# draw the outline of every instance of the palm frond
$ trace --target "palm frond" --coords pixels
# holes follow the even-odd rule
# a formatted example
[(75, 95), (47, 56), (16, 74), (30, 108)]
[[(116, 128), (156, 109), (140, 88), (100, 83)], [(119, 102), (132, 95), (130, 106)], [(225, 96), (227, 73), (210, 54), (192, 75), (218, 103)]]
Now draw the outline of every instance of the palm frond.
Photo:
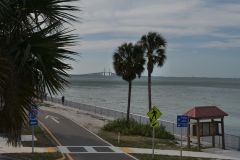
[(47, 89), (50, 94), (55, 94), (62, 91), (68, 83), (67, 79), (68, 75), (67, 71), (71, 69), (71, 65), (65, 62), (65, 60), (73, 60), (72, 56), (78, 53), (68, 50), (69, 46), (74, 46), (78, 37), (79, 36), (71, 34), (71, 30), (69, 30), (64, 27), (64, 23), (70, 23), (78, 18), (72, 15), (72, 11), (79, 11), (77, 7), (69, 5), (67, 4), (77, 0), (2, 0), (0, 3), (0, 94), (1, 104), (4, 104), (0, 113), (0, 133), (4, 133), (4, 136), (8, 138), (9, 142), (14, 145), (18, 145), (22, 127), (26, 124), (27, 113), (34, 102), (34, 99), (39, 97)]
[(115, 71), (118, 76), (122, 76), (123, 79), (127, 81), (131, 81), (136, 78), (136, 76), (140, 77), (142, 72), (144, 71), (144, 67), (145, 61), (143, 55), (144, 57), (144, 53), (142, 47), (137, 45), (133, 45), (132, 43), (125, 43), (118, 47), (118, 48), (116, 52), (114, 53), (113, 58), (113, 64)]
[(166, 48), (167, 43), (165, 39), (158, 33), (154, 32), (150, 32), (146, 35), (143, 35), (138, 43), (140, 45), (144, 48), (146, 57), (147, 57), (147, 68), (149, 73), (152, 73), (153, 71), (154, 66), (156, 63), (159, 67), (163, 66), (164, 62), (166, 58), (165, 50)]

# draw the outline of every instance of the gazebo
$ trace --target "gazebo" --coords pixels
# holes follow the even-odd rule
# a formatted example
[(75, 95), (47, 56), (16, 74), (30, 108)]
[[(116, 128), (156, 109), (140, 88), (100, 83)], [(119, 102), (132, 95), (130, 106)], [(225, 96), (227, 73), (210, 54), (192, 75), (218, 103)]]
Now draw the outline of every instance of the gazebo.
[[(211, 136), (212, 136), (212, 146), (215, 147), (215, 136), (217, 135), (222, 137), (222, 149), (225, 149), (224, 129), (224, 116), (228, 116), (228, 114), (223, 111), (216, 106), (197, 106), (199, 107), (195, 107), (183, 114), (189, 117), (189, 120), (187, 132), (187, 145), (189, 149), (190, 147), (190, 134), (191, 132), (193, 136), (197, 136), (198, 148), (200, 151), (200, 137)], [(221, 134), (219, 131), (219, 124), (221, 124)], [(191, 131), (192, 128), (192, 133)]]

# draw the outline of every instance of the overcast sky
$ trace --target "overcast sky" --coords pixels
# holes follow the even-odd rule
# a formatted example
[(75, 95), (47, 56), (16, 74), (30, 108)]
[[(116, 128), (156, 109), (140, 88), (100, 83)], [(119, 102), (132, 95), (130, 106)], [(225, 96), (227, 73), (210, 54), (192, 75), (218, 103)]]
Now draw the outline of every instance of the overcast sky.
[(240, 0), (82, 0), (76, 3), (82, 11), (76, 15), (81, 18), (81, 23), (74, 24), (73, 28), (75, 28), (80, 37), (79, 45), (73, 49), (81, 53), (76, 62), (71, 62), (74, 68), (70, 73), (73, 74), (82, 74), (86, 73), (99, 72), (110, 68), (113, 72), (112, 61), (112, 56), (117, 47), (124, 42), (135, 42), (139, 40), (142, 35), (150, 31), (159, 32), (167, 41), (167, 60), (165, 64), (162, 68), (155, 68), (153, 75), (160, 76), (214, 77), (230, 77), (235, 78), (240, 76)]

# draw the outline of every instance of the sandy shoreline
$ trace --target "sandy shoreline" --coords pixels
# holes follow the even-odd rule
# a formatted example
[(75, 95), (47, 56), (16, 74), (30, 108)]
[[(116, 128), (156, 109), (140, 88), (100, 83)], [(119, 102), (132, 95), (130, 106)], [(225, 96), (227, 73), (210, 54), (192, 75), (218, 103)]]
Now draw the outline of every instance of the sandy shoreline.
[(87, 112), (79, 109), (65, 106), (60, 104), (54, 103), (47, 101), (48, 102), (44, 102), (50, 106), (41, 106), (39, 107), (43, 110), (52, 112), (57, 113), (72, 120), (78, 124), (86, 128), (95, 133), (99, 133), (98, 132), (109, 120), (113, 120), (113, 118)]

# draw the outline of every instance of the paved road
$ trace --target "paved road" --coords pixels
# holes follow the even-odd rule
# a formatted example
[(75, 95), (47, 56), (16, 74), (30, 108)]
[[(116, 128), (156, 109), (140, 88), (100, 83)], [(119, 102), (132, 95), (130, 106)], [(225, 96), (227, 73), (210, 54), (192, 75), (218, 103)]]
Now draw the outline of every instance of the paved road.
[(39, 118), (44, 124), (53, 134), (60, 143), (62, 145), (58, 148), (64, 153), (69, 153), (70, 156), (75, 160), (135, 160), (135, 159), (117, 149), (106, 142), (102, 140), (95, 135), (88, 131), (82, 127), (81, 127), (72, 121), (58, 114), (41, 110), (39, 112)]

